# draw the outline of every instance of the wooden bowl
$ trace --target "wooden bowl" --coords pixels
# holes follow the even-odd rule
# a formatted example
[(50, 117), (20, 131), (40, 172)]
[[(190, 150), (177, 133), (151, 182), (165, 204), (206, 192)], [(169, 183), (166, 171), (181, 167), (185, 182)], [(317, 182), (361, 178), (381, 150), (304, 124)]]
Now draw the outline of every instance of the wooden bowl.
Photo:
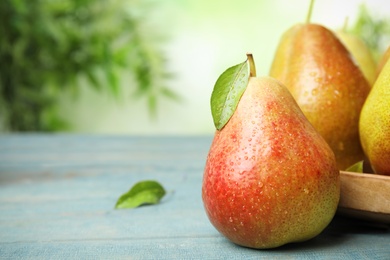
[(375, 174), (357, 173), (352, 172), (340, 171), (341, 189), (341, 194), (337, 213), (347, 216), (365, 220), (390, 224), (390, 176), (379, 175)]

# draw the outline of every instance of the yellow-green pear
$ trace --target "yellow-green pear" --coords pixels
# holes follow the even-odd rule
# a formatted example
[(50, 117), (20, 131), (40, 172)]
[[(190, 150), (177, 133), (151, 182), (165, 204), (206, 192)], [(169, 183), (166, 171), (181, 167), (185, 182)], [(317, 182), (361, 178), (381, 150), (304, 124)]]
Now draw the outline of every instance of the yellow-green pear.
[(350, 53), (333, 32), (321, 25), (306, 23), (295, 25), (283, 34), (278, 45), (269, 75), (279, 80), (287, 87), (310, 122), (329, 144), (335, 154), (339, 169), (343, 170), (358, 161), (363, 160), (364, 156), (359, 139), (358, 125), (360, 112), (364, 102), (370, 90), (369, 84), (359, 68), (352, 59)]
[(359, 36), (349, 33), (344, 30), (339, 30), (341, 31), (336, 31), (336, 34), (351, 54), (354, 60), (361, 70), (363, 74), (371, 86), (373, 85), (376, 79), (377, 75), (376, 71), (377, 69), (377, 65), (372, 55), (371, 51), (363, 40)]
[(365, 153), (368, 158), (374, 173), (386, 175), (390, 175), (390, 59), (388, 59), (377, 79), (362, 109), (359, 123), (360, 139)]

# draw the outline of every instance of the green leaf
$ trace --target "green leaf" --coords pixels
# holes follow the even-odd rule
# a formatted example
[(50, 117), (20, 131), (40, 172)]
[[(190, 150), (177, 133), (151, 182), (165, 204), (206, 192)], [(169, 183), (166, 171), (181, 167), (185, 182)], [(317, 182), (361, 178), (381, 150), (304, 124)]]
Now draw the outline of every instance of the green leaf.
[(229, 68), (222, 73), (215, 84), (211, 97), (211, 109), (212, 115), (214, 122), (215, 127), (220, 130), (224, 127), (231, 117), (236, 109), (236, 108), (241, 97), (247, 86), (249, 79), (249, 72), (247, 60), (244, 62)]
[(381, 56), (388, 46), (387, 44), (390, 38), (390, 20), (388, 17), (376, 15), (369, 11), (370, 10), (363, 3), (359, 8), (359, 12), (355, 23), (352, 29), (352, 33), (356, 34), (364, 40), (372, 52), (374, 57), (378, 61), (381, 57)]
[(157, 204), (166, 193), (166, 192), (162, 185), (155, 181), (151, 180), (142, 181), (137, 183), (127, 192), (120, 196), (116, 203), (115, 207), (116, 209), (131, 208), (139, 207), (139, 206), (147, 204)]
[(358, 161), (360, 162), (357, 162), (346, 169), (346, 171), (359, 173), (363, 173), (363, 161)]
[(110, 87), (110, 90), (114, 96), (115, 97), (119, 97), (120, 92), (119, 87), (119, 79), (117, 74), (115, 70), (111, 68), (109, 68), (106, 72), (107, 79)]

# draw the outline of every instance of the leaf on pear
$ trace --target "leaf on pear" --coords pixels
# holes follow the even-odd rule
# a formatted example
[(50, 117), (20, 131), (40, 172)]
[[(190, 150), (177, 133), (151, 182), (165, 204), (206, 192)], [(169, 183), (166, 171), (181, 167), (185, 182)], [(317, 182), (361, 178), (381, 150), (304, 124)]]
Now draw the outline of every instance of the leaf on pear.
[(248, 64), (247, 60), (244, 62), (229, 68), (220, 75), (215, 84), (211, 97), (211, 110), (214, 123), (216, 129), (220, 130), (224, 127), (231, 117), (236, 109), (239, 101), (248, 84), (249, 78), (249, 73)]
[(148, 204), (157, 204), (166, 193), (166, 192), (162, 185), (156, 181), (151, 180), (142, 181), (137, 183), (127, 192), (120, 196), (116, 203), (115, 207), (116, 209), (133, 208)]

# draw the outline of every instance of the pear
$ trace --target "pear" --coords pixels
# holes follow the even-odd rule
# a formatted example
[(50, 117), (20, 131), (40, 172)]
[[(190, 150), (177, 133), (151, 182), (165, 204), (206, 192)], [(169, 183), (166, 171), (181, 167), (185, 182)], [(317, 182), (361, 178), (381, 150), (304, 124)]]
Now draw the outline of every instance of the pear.
[(379, 75), (387, 61), (389, 60), (390, 56), (390, 45), (382, 55), (378, 63), (378, 65), (376, 71), (376, 75), (379, 76)]
[(226, 125), (220, 130), (216, 130), (208, 155), (204, 171), (202, 190), (203, 203), (208, 217), (216, 229), (231, 241), (241, 246), (260, 249), (273, 248), (289, 243), (305, 241), (318, 235), (331, 221), (336, 211), (340, 194), (339, 173), (333, 151), (322, 137), (308, 121), (286, 87), (272, 77), (250, 77), (246, 88), (240, 99), (236, 109)]
[(377, 65), (372, 55), (371, 51), (363, 40), (363, 39), (356, 35), (348, 32), (345, 30), (336, 31), (336, 34), (347, 49), (351, 54), (354, 60), (367, 80), (370, 86), (373, 85), (377, 77)]
[(278, 45), (269, 75), (281, 81), (290, 91), (307, 118), (328, 143), (335, 154), (339, 169), (343, 170), (364, 158), (359, 138), (358, 122), (361, 109), (366, 98), (371, 88), (358, 66), (354, 62), (349, 52), (336, 36), (328, 29), (321, 25), (308, 23), (294, 25), (283, 34)]
[(389, 175), (390, 177), (390, 59), (388, 59), (381, 71), (362, 109), (360, 117), (359, 126), (360, 137), (363, 149), (368, 158), (374, 173), (378, 174)]

